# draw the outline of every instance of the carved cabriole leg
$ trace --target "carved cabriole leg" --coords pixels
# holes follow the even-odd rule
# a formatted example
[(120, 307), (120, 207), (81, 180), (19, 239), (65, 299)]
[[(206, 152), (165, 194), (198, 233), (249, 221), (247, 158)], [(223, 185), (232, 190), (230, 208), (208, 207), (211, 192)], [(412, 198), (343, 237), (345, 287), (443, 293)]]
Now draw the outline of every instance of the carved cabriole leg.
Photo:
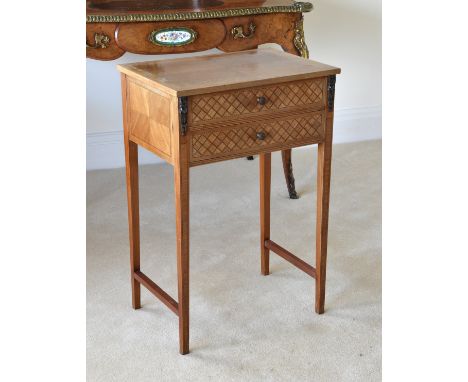
[(305, 41), (305, 39), (303, 27), (303, 17), (302, 17), (296, 21), (295, 26), (295, 35), (293, 43), (299, 55), (304, 58), (307, 59), (309, 58), (309, 51)]
[[(231, 52), (248, 49), (255, 49), (259, 45), (266, 43), (276, 43), (280, 45), (284, 51), (307, 58), (308, 52), (304, 39), (302, 17), (302, 13), (278, 13), (280, 14), (259, 15), (252, 17), (231, 17), (222, 19), (227, 31), (226, 38), (218, 47), (221, 51)], [(291, 149), (283, 151), (282, 155), (284, 172), (290, 198), (297, 199), (298, 197), (295, 186), (291, 158)], [(248, 36), (240, 37), (240, 26), (242, 26), (242, 31), (246, 31), (251, 22), (256, 27), (249, 32)], [(253, 160), (252, 156), (246, 159)]]
[(328, 80), (327, 119), (326, 118), (325, 139), (318, 146), (317, 179), (317, 203), (316, 238), (316, 278), (315, 309), (316, 313), (320, 314), (324, 313), (326, 272), (328, 227), (330, 187), (332, 148), (335, 85), (336, 76), (330, 76)]
[(126, 178), (128, 205), (128, 214), (130, 253), (131, 279), (132, 295), (132, 305), (135, 310), (141, 308), (141, 285), (135, 278), (135, 272), (140, 270), (140, 238), (139, 215), (139, 193), (138, 170), (138, 148), (137, 144), (129, 140), (129, 134), (127, 122), (126, 91), (126, 76), (121, 74), (123, 109), (124, 135), (126, 170)]
[(181, 97), (177, 106), (179, 118), (180, 133), (176, 143), (175, 141), (174, 181), (176, 216), (177, 265), (178, 281), (178, 304), (179, 326), (179, 336), (180, 354), (185, 354), (189, 353), (189, 151), (188, 142), (186, 134), (187, 114), (187, 98)]
[[(266, 43), (276, 43), (280, 45), (284, 51), (306, 58), (308, 58), (309, 53), (305, 42), (303, 28), (303, 19), (301, 13), (278, 13), (280, 14), (263, 15), (259, 15), (252, 17), (231, 17), (222, 19), (227, 31), (226, 38), (218, 47), (221, 51), (231, 52), (248, 49), (255, 49), (259, 45)], [(291, 157), (292, 153), (290, 149), (282, 151), (283, 167), (289, 195), (290, 199), (297, 199), (298, 197), (295, 187)], [(251, 22), (255, 25), (254, 31), (248, 36), (234, 38), (233, 34), (239, 37), (240, 25), (244, 31)], [(253, 160), (252, 156), (246, 159)]]
[[(301, 16), (295, 21), (294, 30), (294, 37), (290, 44), (282, 45), (283, 50), (289, 53), (295, 54), (307, 59), (309, 58), (309, 52), (305, 41), (303, 27), (303, 17)], [(282, 157), (284, 174), (288, 190), (289, 196), (292, 199), (298, 199), (299, 197), (296, 191), (295, 186), (295, 181), (293, 173), (292, 158), (292, 150), (291, 149), (287, 150), (282, 150)]]
[(293, 173), (292, 160), (292, 149), (284, 150), (283, 149), (282, 153), (282, 157), (283, 169), (284, 173), (287, 187), (290, 199), (298, 199), (299, 197), (297, 194), (295, 187), (295, 181)]

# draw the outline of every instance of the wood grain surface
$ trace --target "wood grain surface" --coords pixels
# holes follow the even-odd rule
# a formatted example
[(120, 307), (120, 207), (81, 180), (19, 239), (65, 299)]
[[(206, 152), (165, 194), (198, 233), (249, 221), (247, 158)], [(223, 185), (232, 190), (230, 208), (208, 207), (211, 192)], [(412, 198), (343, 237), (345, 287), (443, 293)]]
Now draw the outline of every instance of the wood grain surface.
[(328, 230), (329, 210), (330, 190), (333, 130), (333, 110), (327, 113), (325, 135), (325, 140), (318, 145), (317, 168), (317, 186), (316, 241), (316, 278), (315, 301), (315, 309), (316, 313), (320, 314), (324, 313), (325, 297), (326, 270), (327, 256)]
[[(241, 124), (194, 131), (189, 134), (190, 140), (190, 162), (192, 166), (261, 153), (265, 153), (295, 147), (321, 142), (324, 136), (325, 118), (324, 110), (316, 112), (289, 115), (291, 114), (271, 116), (267, 119), (261, 118), (251, 118), (247, 120), (243, 120)], [(260, 140), (257, 135), (262, 132), (265, 137)]]
[[(201, 95), (196, 95), (189, 98), (190, 104), (189, 124), (194, 127), (198, 124), (219, 122), (224, 126), (229, 120), (251, 115), (258, 117), (263, 116), (280, 111), (292, 113), (303, 110), (305, 106), (318, 110), (323, 108), (325, 104), (327, 81), (323, 78), (317, 78), (301, 81), (297, 81), (280, 84), (256, 87), (251, 87), (239, 90), (234, 90)], [(261, 98), (263, 102), (259, 102)]]
[(140, 271), (140, 235), (139, 202), (138, 160), (138, 147), (136, 143), (130, 141), (128, 125), (127, 100), (128, 102), (127, 83), (127, 79), (125, 75), (121, 75), (124, 135), (126, 171), (126, 176), (128, 215), (129, 236), (130, 250), (130, 269), (132, 292), (132, 305), (135, 310), (141, 308), (141, 286), (135, 277), (135, 272)]
[[(86, 29), (86, 57), (88, 58), (102, 60), (113, 60), (118, 58), (122, 56), (125, 52), (125, 50), (120, 48), (117, 44), (115, 38), (115, 32), (118, 24), (112, 23), (103, 23), (101, 24), (87, 24)], [(94, 45), (95, 38), (95, 34), (102, 34), (108, 37), (110, 41), (109, 45), (105, 48), (95, 47), (87, 47)]]
[(269, 249), (265, 246), (265, 242), (270, 239), (270, 209), (271, 187), (271, 153), (259, 154), (260, 201), (260, 232), (261, 274), (265, 276), (269, 274)]
[(127, 106), (129, 118), (128, 127), (131, 140), (135, 141), (172, 164), (172, 142), (171, 119), (171, 98), (165, 93), (152, 91), (130, 80), (127, 85), (128, 97), (129, 101)]
[[(187, 53), (205, 50), (215, 48), (224, 40), (226, 31), (223, 23), (219, 20), (190, 21), (181, 21), (148, 23), (123, 23), (118, 26), (116, 33), (116, 43), (122, 49), (129, 52), (140, 54), (158, 54)], [(177, 27), (183, 27), (192, 29), (198, 34), (193, 42), (189, 44), (181, 46), (162, 46), (152, 43), (149, 38), (152, 31), (168, 28), (174, 28)]]
[(281, 52), (273, 49), (263, 49), (240, 52), (217, 54), (195, 57), (145, 62), (122, 65), (118, 65), (118, 69), (129, 76), (134, 77), (146, 82), (159, 89), (175, 96), (189, 96), (249, 87), (273, 84), (305, 79), (322, 77), (340, 73), (340, 69), (335, 67)]
[[(189, 351), (189, 250), (189, 168), (187, 137), (181, 135), (178, 128), (174, 141), (175, 152), (174, 159), (174, 183), (175, 199), (176, 221), (176, 238), (177, 260), (178, 288), (179, 328), (179, 350), (181, 354), (187, 354)], [(171, 106), (172, 111), (171, 113), (174, 117), (174, 124), (178, 126), (180, 123), (178, 116), (178, 104), (177, 99), (173, 99)]]
[[(270, 43), (274, 43), (278, 44), (286, 51), (290, 53), (295, 53), (290, 49), (294, 49), (293, 41), (295, 34), (294, 27), (296, 21), (300, 19), (301, 13), (280, 13), (282, 14), (261, 15), (224, 18), (222, 21), (227, 32), (226, 37), (222, 43), (218, 45), (218, 49), (227, 52), (232, 52), (253, 49), (263, 44)], [(231, 33), (232, 29), (237, 26), (242, 26), (246, 32), (250, 23), (253, 23), (255, 30), (251, 38), (235, 39)]]

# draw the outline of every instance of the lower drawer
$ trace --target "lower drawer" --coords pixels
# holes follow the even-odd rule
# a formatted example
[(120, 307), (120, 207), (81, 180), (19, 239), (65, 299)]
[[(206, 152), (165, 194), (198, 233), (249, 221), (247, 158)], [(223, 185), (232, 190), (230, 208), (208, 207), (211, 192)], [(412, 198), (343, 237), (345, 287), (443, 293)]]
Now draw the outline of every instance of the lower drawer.
[(273, 151), (316, 143), (323, 141), (325, 132), (326, 115), (325, 110), (321, 111), (268, 120), (254, 121), (237, 126), (222, 128), (214, 128), (192, 131), (190, 135), (190, 160), (193, 165), (222, 160), (228, 158), (233, 158)]

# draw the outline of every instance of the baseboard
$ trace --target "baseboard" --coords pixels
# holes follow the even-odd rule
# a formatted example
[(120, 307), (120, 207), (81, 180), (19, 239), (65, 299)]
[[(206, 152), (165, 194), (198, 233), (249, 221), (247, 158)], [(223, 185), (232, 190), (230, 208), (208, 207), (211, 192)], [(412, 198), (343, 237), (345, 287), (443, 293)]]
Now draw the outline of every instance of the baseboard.
[[(373, 107), (351, 108), (335, 110), (334, 133), (334, 143), (343, 143), (368, 140), (381, 139), (382, 135), (381, 121), (382, 115), (381, 105)], [(105, 169), (122, 167), (125, 165), (124, 158), (123, 133), (120, 130), (111, 132), (93, 133), (87, 133), (87, 170)], [(144, 149), (140, 149), (139, 154), (139, 164), (147, 164), (159, 163), (163, 161)]]
[(382, 110), (381, 106), (374, 106), (372, 107), (350, 108), (336, 110), (334, 120), (334, 143), (346, 143), (360, 141), (373, 140), (382, 139)]
[[(89, 133), (87, 135), (86, 150), (87, 170), (91, 170), (117, 168), (125, 166), (125, 158), (123, 138), (123, 131), (113, 131), (115, 132)], [(151, 164), (164, 162), (162, 160), (153, 154), (146, 150), (139, 148), (139, 164)]]

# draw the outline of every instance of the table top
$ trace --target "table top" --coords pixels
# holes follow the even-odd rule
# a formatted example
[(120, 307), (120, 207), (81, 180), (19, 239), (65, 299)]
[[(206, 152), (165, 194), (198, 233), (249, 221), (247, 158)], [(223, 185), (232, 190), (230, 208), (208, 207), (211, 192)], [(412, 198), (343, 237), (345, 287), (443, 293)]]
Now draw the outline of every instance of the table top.
[(313, 7), (311, 3), (303, 2), (297, 2), (293, 0), (176, 0), (172, 1), (150, 0), (86, 0), (86, 6), (87, 22), (129, 22), (183, 20), (213, 18), (260, 14), (268, 13), (291, 12), (307, 12), (311, 11)]
[(258, 86), (304, 79), (322, 77), (340, 73), (341, 69), (273, 49), (257, 49), (239, 52), (216, 54), (203, 56), (155, 61), (118, 65), (118, 70), (127, 75), (141, 80), (167, 93), (177, 96), (185, 96)]

